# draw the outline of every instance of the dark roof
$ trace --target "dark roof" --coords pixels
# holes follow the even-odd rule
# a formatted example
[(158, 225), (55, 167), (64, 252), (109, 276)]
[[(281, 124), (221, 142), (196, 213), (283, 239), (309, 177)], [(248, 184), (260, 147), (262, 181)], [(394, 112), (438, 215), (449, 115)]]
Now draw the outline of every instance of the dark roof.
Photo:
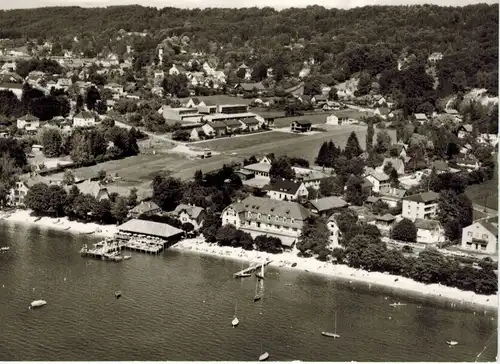
[(297, 120), (293, 122), (302, 126), (311, 126), (312, 124), (312, 123), (307, 121), (301, 120)]
[(26, 114), (28, 115), (25, 115), (18, 120), (31, 121), (39, 121), (39, 118), (30, 114)]
[(319, 95), (314, 95), (315, 100), (318, 101), (327, 101), (327, 97), (326, 96), (321, 94), (322, 95), (317, 94)]
[(221, 121), (215, 121), (207, 124), (213, 128), (216, 129), (225, 129), (227, 128), (226, 124), (225, 124)]
[(447, 171), (450, 169), (446, 161), (442, 160), (437, 160), (433, 162), (432, 167), (433, 167), (438, 171)]
[(338, 197), (334, 196), (329, 196), (331, 197), (327, 197), (313, 200), (309, 200), (309, 202), (315, 209), (319, 211), (319, 212), (337, 208), (342, 208), (348, 206), (348, 203), (342, 199)]
[(295, 194), (302, 184), (300, 183), (285, 179), (280, 179), (282, 180), (277, 180), (273, 183), (265, 187), (266, 190), (281, 192), (291, 194)]
[(200, 104), (200, 100), (197, 98), (191, 98), (191, 99), (195, 105), (199, 105)]
[(155, 203), (151, 201), (145, 202), (147, 201), (143, 201), (132, 209), (129, 211), (132, 213), (142, 214), (148, 212), (161, 210), (159, 206)]
[(261, 90), (265, 90), (265, 86), (260, 82), (256, 83), (241, 83), (235, 86), (241, 86), (241, 88), (245, 91), (251, 91), (254, 89)]
[(243, 123), (247, 125), (258, 125), (259, 123), (259, 122), (255, 117), (251, 117), (253, 118), (250, 118), (242, 120)]
[(417, 229), (430, 230), (435, 230), (441, 228), (441, 225), (439, 221), (435, 220), (425, 219), (421, 219), (417, 218), (415, 221), (415, 225)]
[(377, 215), (376, 220), (390, 222), (390, 221), (394, 221), (396, 219), (393, 215), (388, 213), (382, 216), (378, 216)]
[(196, 219), (204, 210), (203, 208), (196, 206), (184, 204), (179, 204), (172, 213), (179, 216), (182, 211), (184, 211), (192, 218)]
[(240, 127), (242, 126), (240, 122), (240, 121), (234, 119), (230, 119), (228, 120), (224, 120), (222, 121), (226, 126), (231, 127)]
[(497, 237), (498, 237), (498, 222), (497, 217), (493, 217), (482, 220), (479, 220), (475, 222), (480, 224), (486, 229)]
[(427, 203), (428, 202), (436, 201), (438, 200), (440, 195), (437, 193), (433, 191), (427, 191), (429, 192), (425, 192), (418, 194), (412, 195), (404, 198), (404, 200)]
[(91, 113), (87, 111), (83, 111), (74, 116), (74, 118), (91, 119), (95, 119), (94, 115)]

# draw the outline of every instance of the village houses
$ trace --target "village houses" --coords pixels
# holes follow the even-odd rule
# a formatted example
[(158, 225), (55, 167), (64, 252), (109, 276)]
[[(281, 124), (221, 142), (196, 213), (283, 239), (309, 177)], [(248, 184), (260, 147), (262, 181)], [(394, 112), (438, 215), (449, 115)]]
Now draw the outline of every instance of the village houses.
[(82, 111), (73, 117), (73, 126), (76, 127), (92, 127), (96, 125), (96, 120), (95, 115), (88, 111)]
[(402, 217), (414, 221), (417, 219), (429, 219), (435, 216), (437, 212), (439, 193), (431, 191), (421, 193), (409, 196), (403, 198), (402, 213)]
[(184, 204), (179, 204), (172, 213), (175, 216), (183, 223), (188, 223), (192, 224), (195, 230), (198, 230), (202, 225), (206, 215), (206, 211), (202, 208), (197, 206)]
[(307, 189), (303, 183), (299, 182), (295, 182), (290, 180), (284, 179), (279, 179), (264, 188), (267, 190), (267, 195), (272, 199), (278, 200), (293, 201), (297, 201), (307, 199), (309, 193)]
[(462, 234), (461, 249), (468, 251), (490, 254), (497, 254), (498, 250), (498, 221), (496, 216), (492, 218), (488, 218), (475, 221), (474, 223), (462, 229)]

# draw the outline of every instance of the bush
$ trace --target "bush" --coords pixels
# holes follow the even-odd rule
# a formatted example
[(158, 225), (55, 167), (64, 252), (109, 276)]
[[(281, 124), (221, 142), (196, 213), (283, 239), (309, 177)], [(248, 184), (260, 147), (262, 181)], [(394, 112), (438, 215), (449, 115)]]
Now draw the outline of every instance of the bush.
[(417, 229), (414, 223), (410, 220), (405, 218), (395, 225), (392, 231), (392, 239), (408, 242), (416, 242), (417, 234)]

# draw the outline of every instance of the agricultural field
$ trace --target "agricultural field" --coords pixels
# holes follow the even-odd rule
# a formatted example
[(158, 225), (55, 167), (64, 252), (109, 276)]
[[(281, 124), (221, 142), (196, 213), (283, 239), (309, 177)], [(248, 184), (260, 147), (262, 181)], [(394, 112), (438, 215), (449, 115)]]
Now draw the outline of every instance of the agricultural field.
[(277, 131), (270, 131), (268, 132), (264, 132), (253, 134), (236, 136), (232, 137), (212, 140), (202, 142), (198, 142), (194, 144), (197, 147), (204, 148), (208, 148), (212, 150), (221, 152), (226, 151), (231, 151), (237, 149), (241, 149), (274, 142), (288, 140), (291, 144), (293, 139), (301, 138), (304, 137), (298, 134), (284, 133)]
[(274, 120), (274, 127), (279, 128), (288, 126), (288, 128), (293, 121), (302, 120), (311, 122), (313, 125), (318, 124), (325, 124), (327, 116), (331, 115), (331, 112), (319, 112), (317, 113), (308, 115), (279, 118)]

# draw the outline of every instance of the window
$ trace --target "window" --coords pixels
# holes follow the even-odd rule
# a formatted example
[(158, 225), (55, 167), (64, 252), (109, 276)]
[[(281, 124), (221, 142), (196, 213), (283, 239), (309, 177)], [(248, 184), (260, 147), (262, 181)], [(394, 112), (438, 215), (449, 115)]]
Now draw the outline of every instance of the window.
[(260, 219), (261, 218), (261, 214), (259, 213), (258, 212), (257, 218)]
[(248, 218), (252, 218), (252, 213), (250, 212), (248, 212)]
[(482, 237), (483, 239), (487, 240), (488, 239), (488, 235), (487, 234), (483, 234)]
[(468, 237), (469, 235), (471, 237), (473, 234), (470, 230), (468, 233)]
[(291, 218), (291, 222), (293, 225), (294, 221), (294, 218)]
[(268, 221), (271, 221), (271, 215), (268, 215)]

